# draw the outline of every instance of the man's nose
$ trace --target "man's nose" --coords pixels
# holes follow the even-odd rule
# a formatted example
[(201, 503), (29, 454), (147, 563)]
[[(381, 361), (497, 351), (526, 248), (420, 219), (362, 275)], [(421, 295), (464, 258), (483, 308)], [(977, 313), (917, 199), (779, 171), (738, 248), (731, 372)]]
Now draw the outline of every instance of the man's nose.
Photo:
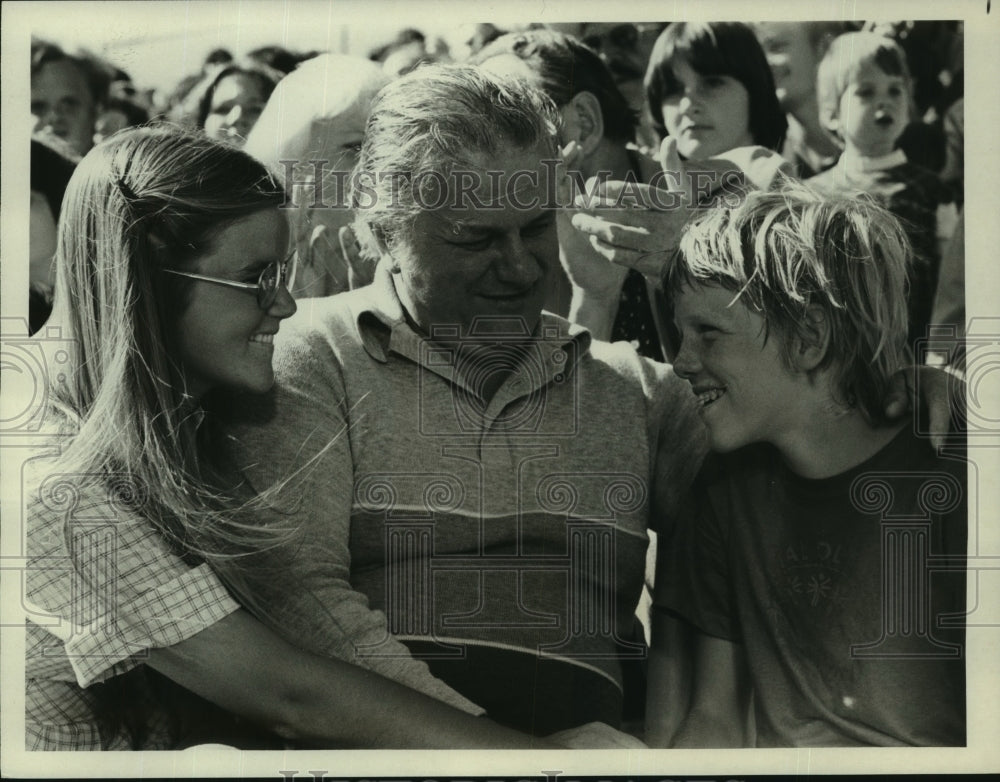
[(518, 234), (505, 243), (502, 261), (496, 265), (497, 276), (501, 281), (509, 284), (525, 286), (532, 284), (539, 279), (542, 273), (540, 262), (534, 253), (532, 253), (523, 240)]

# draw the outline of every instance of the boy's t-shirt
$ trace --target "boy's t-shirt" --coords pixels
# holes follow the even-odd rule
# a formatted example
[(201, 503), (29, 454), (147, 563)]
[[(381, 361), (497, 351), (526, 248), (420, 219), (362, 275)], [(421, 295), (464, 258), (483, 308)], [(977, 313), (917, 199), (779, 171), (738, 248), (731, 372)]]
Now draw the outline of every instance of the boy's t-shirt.
[(674, 566), (659, 570), (656, 605), (684, 617), (707, 634), (744, 644), (754, 691), (757, 746), (965, 745), (965, 671), (964, 660), (965, 562), (967, 533), (965, 456), (939, 457), (907, 427), (876, 455), (850, 471), (829, 479), (807, 480), (791, 473), (771, 446), (753, 445), (730, 454), (710, 456), (694, 488), (678, 536), (660, 551)]

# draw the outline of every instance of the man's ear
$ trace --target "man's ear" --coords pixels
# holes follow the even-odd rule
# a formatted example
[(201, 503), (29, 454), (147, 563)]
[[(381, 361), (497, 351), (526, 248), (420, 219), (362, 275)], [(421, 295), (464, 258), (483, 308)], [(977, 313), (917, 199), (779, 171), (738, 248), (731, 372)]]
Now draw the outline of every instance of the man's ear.
[(561, 110), (563, 125), (563, 136), (566, 142), (576, 140), (584, 156), (591, 154), (604, 138), (604, 123), (600, 104), (597, 98), (592, 92), (582, 91), (573, 96), (570, 100)]
[(831, 336), (830, 322), (822, 308), (815, 304), (809, 304), (804, 317), (798, 327), (794, 341), (793, 360), (796, 367), (801, 371), (810, 372), (821, 364), (827, 353)]

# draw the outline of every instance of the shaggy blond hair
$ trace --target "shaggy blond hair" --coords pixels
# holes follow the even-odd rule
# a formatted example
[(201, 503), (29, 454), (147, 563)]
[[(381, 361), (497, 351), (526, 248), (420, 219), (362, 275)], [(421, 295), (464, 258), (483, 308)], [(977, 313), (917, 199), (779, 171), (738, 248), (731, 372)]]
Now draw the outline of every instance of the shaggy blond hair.
[(776, 190), (750, 192), (739, 206), (706, 210), (688, 224), (666, 272), (665, 288), (673, 295), (684, 285), (715, 284), (734, 291), (734, 298), (765, 319), (766, 328), (782, 340), (782, 356), (789, 365), (792, 345), (797, 338), (809, 340), (807, 309), (818, 305), (830, 326), (830, 339), (825, 356), (817, 369), (832, 368), (834, 397), (847, 406), (856, 407), (873, 423), (884, 421), (883, 405), (892, 375), (910, 363), (907, 345), (907, 274), (911, 256), (909, 241), (896, 218), (864, 194), (832, 197), (816, 193), (804, 185), (790, 181)]

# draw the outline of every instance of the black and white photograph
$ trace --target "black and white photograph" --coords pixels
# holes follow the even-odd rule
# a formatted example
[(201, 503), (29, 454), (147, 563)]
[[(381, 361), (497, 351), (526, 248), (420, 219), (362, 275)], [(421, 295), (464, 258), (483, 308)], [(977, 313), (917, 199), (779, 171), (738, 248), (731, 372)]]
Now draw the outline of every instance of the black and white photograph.
[(0, 770), (5, 778), (556, 779), (751, 779), (763, 775), (1000, 772), (1000, 273), (997, 269), (1000, 160), (1000, 24), (991, 3), (665, 3), (258, 0), (4, 2), (2, 6), (0, 329)]

